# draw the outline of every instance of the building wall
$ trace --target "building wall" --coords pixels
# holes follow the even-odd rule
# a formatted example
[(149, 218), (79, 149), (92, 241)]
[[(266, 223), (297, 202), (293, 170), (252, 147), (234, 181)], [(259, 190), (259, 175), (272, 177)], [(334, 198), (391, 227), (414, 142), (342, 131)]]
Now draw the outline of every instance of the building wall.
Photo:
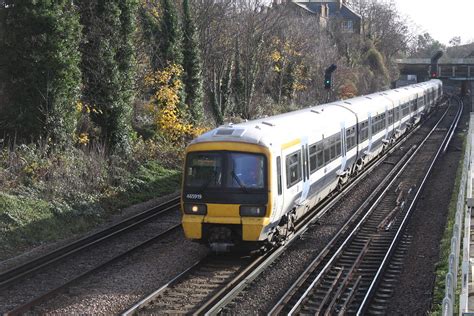
[(326, 26), (328, 19), (334, 18), (335, 19), (339, 18), (343, 20), (341, 27), (346, 30), (347, 33), (361, 34), (361, 20), (359, 16), (350, 9), (346, 4), (346, 0), (273, 0), (274, 7), (285, 8), (285, 10), (290, 10), (294, 13), (300, 15), (309, 15), (318, 17), (319, 22), (322, 27)]

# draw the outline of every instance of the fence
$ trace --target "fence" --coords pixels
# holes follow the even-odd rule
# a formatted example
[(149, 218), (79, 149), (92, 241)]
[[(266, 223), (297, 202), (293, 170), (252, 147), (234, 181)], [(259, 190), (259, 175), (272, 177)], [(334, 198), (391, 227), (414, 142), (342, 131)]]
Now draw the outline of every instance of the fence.
[[(467, 137), (465, 152), (462, 168), (462, 173), (457, 202), (455, 220), (451, 242), (451, 249), (449, 257), (449, 266), (446, 281), (445, 296), (443, 300), (443, 314), (448, 316), (453, 315), (456, 301), (455, 297), (457, 286), (459, 281), (458, 274), (461, 243), (463, 246), (463, 250), (461, 276), (461, 294), (459, 300), (459, 315), (468, 311), (469, 276), (470, 266), (470, 229), (471, 207), (474, 207), (474, 201), (472, 197), (472, 173), (471, 166), (474, 166), (471, 160), (474, 156), (473, 152), (474, 148), (473, 140), (474, 114), (471, 114), (469, 129)], [(461, 235), (464, 227), (463, 241)]]

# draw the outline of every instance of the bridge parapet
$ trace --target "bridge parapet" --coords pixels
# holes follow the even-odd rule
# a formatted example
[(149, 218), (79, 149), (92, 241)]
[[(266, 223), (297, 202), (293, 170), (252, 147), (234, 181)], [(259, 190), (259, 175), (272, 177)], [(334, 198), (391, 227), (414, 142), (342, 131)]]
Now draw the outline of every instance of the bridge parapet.
[[(453, 59), (445, 58), (441, 58), (438, 63), (438, 68), (436, 71), (440, 78), (458, 81), (474, 81), (474, 58), (459, 58)], [(406, 59), (398, 59), (397, 62), (401, 74), (405, 75), (412, 74), (416, 74), (422, 81), (428, 79), (431, 72), (431, 62), (430, 58), (410, 58)]]
[[(438, 62), (439, 65), (469, 65), (474, 66), (474, 58), (453, 58), (455, 59), (447, 58), (441, 58)], [(430, 58), (408, 58), (406, 59), (398, 59), (396, 60), (397, 64), (402, 65), (428, 65), (432, 64)]]

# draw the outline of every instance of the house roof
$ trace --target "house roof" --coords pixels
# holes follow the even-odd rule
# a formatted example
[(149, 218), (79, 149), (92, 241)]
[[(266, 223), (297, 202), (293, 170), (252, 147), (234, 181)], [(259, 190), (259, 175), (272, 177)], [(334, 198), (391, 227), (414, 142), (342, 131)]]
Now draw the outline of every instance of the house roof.
[(321, 6), (327, 4), (329, 8), (329, 16), (334, 16), (339, 15), (346, 19), (361, 19), (361, 16), (355, 12), (355, 11), (345, 4), (343, 4), (340, 12), (337, 1), (331, 0), (322, 0), (317, 2), (303, 1), (293, 1), (293, 3), (313, 14), (319, 14), (321, 11)]

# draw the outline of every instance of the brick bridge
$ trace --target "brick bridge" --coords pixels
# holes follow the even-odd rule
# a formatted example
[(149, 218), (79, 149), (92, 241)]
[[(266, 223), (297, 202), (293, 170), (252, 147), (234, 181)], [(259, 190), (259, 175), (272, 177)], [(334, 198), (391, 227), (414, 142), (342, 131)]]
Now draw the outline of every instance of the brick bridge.
[[(474, 92), (474, 58), (459, 58), (457, 59), (441, 58), (438, 63), (437, 75), (439, 79), (442, 79), (445, 84), (462, 89), (460, 94), (465, 95), (469, 92)], [(431, 62), (430, 58), (411, 58), (409, 59), (398, 59), (397, 62), (401, 75), (416, 75), (418, 82), (422, 81), (429, 80), (431, 71)], [(474, 93), (471, 93), (471, 97), (474, 99)]]

